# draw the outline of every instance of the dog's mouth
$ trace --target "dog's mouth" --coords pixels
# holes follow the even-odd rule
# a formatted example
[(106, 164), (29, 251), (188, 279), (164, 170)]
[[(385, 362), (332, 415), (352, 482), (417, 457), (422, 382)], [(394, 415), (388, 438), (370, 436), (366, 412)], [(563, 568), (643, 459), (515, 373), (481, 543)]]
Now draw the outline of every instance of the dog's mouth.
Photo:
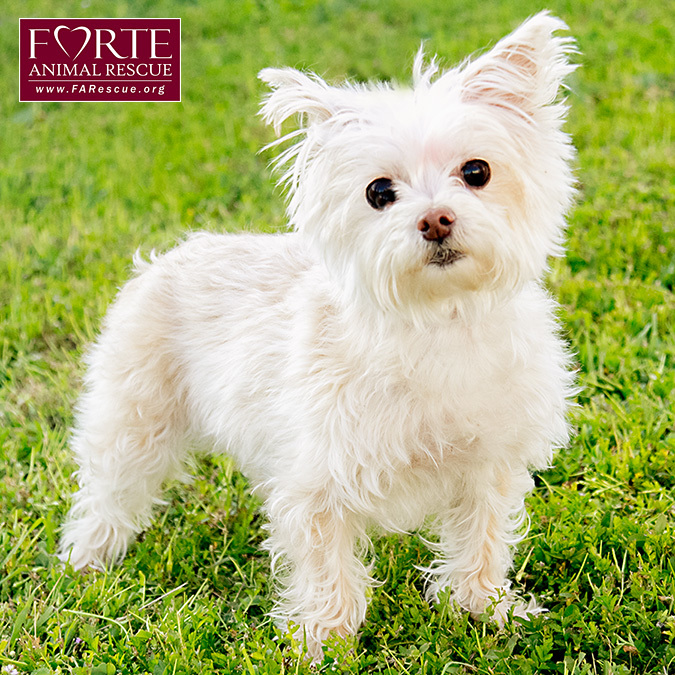
[(437, 245), (434, 248), (428, 260), (428, 264), (440, 267), (445, 267), (451, 265), (458, 260), (464, 257), (464, 253), (451, 248)]

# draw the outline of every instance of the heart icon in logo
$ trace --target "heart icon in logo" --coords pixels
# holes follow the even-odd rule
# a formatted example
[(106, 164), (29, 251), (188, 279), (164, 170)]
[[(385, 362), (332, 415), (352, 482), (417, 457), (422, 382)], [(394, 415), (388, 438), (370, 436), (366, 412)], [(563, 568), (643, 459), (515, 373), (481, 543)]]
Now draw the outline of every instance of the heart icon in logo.
[(58, 45), (67, 56), (71, 55), (64, 46), (59, 38), (59, 32), (63, 29), (74, 32), (79, 31), (84, 31), (85, 35), (85, 38), (82, 45), (76, 55), (71, 59), (74, 60), (80, 55), (87, 45), (91, 37), (91, 32), (89, 28), (84, 26), (80, 26), (72, 29), (64, 25), (58, 25), (54, 31), (54, 37)]

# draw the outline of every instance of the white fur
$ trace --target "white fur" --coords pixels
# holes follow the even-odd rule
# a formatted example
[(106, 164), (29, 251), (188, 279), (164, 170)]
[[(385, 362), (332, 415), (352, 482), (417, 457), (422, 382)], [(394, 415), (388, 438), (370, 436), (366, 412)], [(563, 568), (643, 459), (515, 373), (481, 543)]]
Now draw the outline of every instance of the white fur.
[[(291, 70), (264, 70), (260, 76), (273, 87), (261, 112), (278, 129), (286, 118), (299, 114), (305, 121), (278, 162), (285, 166), (293, 233), (273, 235), (197, 235), (150, 263), (137, 262), (137, 275), (122, 289), (87, 360), (88, 368), (72, 440), (80, 485), (62, 538), (61, 555), (79, 569), (121, 559), (133, 538), (148, 522), (164, 481), (182, 470), (185, 451), (194, 441), (233, 455), (262, 498), (269, 521), (268, 547), (283, 586), (277, 615), (295, 622), (305, 631), (310, 655), (318, 659), (328, 633), (354, 634), (364, 619), (369, 575), (361, 556), (371, 527), (404, 532), (430, 522), (438, 534), (435, 561), (428, 570), (430, 598), (449, 585), (459, 605), (477, 615), (493, 602), (499, 622), (516, 602), (507, 577), (523, 517), (524, 495), (533, 487), (529, 469), (548, 467), (554, 449), (568, 442), (566, 412), (573, 387), (565, 348), (557, 333), (553, 303), (539, 282), (548, 256), (560, 254), (565, 212), (572, 200), (571, 146), (561, 127), (565, 110), (557, 96), (569, 66), (570, 41), (552, 35), (565, 25), (545, 12), (529, 20), (487, 54), (443, 74), (417, 56), (413, 90), (386, 85), (330, 87), (318, 77)], [(423, 239), (416, 223), (437, 206), (452, 210), (457, 219), (449, 241), (464, 257), (442, 268), (428, 263), (434, 244)], [(381, 210), (372, 209), (365, 197), (366, 186), (379, 176), (393, 179), (398, 200)], [(493, 179), (481, 189), (467, 187), (458, 173), (463, 163), (476, 157), (490, 162)], [(516, 604), (515, 613), (538, 610)]]

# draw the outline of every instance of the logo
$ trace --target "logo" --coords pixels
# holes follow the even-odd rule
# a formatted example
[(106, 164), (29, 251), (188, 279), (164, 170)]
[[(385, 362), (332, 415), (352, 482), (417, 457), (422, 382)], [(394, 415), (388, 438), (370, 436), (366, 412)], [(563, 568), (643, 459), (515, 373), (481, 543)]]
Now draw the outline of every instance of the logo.
[(181, 64), (180, 19), (57, 19), (19, 19), (20, 87), (20, 101), (106, 101), (111, 102), (134, 101), (180, 101), (180, 68)]

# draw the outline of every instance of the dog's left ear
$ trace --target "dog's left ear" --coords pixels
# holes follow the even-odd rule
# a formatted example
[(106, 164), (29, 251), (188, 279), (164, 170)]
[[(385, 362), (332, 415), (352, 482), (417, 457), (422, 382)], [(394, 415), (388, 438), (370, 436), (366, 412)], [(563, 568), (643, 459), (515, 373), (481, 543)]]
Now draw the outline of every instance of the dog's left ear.
[(312, 73), (306, 74), (291, 68), (276, 69), (268, 68), (259, 72), (259, 78), (272, 87), (272, 92), (265, 98), (261, 107), (261, 113), (265, 122), (273, 125), (275, 132), (279, 135), (282, 123), (288, 118), (296, 114), (307, 119), (310, 124), (326, 120), (336, 112), (336, 97), (332, 88), (318, 76)]
[(529, 19), (511, 34), (504, 38), (490, 51), (464, 67), (461, 80), (461, 96), (464, 101), (485, 103), (509, 109), (528, 118), (536, 117), (537, 111), (555, 102), (564, 79), (576, 66), (570, 64), (568, 56), (575, 51), (573, 39), (554, 35), (556, 31), (568, 29), (564, 22), (545, 11)]

